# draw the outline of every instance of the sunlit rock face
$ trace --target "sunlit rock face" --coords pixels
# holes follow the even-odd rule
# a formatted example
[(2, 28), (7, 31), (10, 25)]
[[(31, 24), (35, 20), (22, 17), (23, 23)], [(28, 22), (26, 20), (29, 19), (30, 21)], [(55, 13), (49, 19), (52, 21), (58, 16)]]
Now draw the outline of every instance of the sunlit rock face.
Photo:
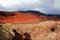
[(25, 11), (27, 12), (23, 11), (13, 12), (1, 11), (0, 12), (0, 22), (11, 23), (27, 23), (35, 21), (46, 20), (60, 20), (60, 16), (59, 18), (55, 16), (50, 17), (43, 13), (32, 11)]
[[(11, 40), (14, 39), (14, 40), (46, 40), (47, 38), (48, 40), (56, 40), (57, 39), (57, 40), (60, 40), (59, 36), (60, 37), (60, 21), (48, 21), (48, 20), (47, 21), (41, 21), (36, 23), (35, 21), (34, 23), (25, 23), (25, 24), (11, 24), (11, 23), (0, 24), (0, 25), (3, 25), (0, 27), (1, 29), (0, 29), (1, 31), (0, 31), (0, 34), (1, 36), (0, 37), (2, 37), (3, 38), (4, 37), (4, 39), (1, 40), (8, 40), (8, 39)], [(14, 32), (13, 30), (15, 30)], [(3, 33), (4, 35), (2, 35)], [(12, 36), (12, 35), (14, 35)], [(5, 37), (6, 36), (6, 37)], [(0, 38), (1, 39), (1, 38)], [(5, 39), (6, 38), (6, 39)]]
[[(1, 11), (0, 14), (0, 20), (1, 18), (0, 22), (13, 23), (26, 23), (36, 21), (42, 20), (39, 18), (41, 17), (36, 14), (38, 13), (30, 12), (5, 12)], [(40, 15), (43, 15), (41, 12)]]

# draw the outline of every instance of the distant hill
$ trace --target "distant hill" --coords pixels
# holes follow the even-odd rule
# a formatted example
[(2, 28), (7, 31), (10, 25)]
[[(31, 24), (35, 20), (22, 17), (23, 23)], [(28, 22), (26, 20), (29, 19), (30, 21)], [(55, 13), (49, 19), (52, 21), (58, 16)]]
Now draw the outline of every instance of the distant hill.
[(40, 15), (45, 16), (55, 16), (60, 17), (60, 13), (59, 15), (57, 14), (47, 14), (37, 11), (32, 10), (29, 10), (25, 11), (19, 11), (17, 12), (22, 12), (26, 13), (27, 12), (39, 15), (40, 17)]
[(40, 16), (41, 15), (47, 15), (38, 11), (30, 10), (26, 10), (28, 11), (17, 11), (19, 12), (30, 13), (32, 13)]

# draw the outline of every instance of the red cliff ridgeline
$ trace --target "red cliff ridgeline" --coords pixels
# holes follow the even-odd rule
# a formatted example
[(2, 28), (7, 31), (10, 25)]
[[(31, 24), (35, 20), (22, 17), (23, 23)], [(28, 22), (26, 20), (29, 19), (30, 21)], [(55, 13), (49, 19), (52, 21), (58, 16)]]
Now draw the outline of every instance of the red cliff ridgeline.
[(39, 16), (35, 14), (27, 12), (23, 13), (25, 12), (8, 12), (0, 11), (0, 22), (11, 23), (27, 23), (35, 21), (46, 20), (60, 20), (60, 18), (56, 17), (49, 17), (45, 15), (43, 16), (41, 15)]

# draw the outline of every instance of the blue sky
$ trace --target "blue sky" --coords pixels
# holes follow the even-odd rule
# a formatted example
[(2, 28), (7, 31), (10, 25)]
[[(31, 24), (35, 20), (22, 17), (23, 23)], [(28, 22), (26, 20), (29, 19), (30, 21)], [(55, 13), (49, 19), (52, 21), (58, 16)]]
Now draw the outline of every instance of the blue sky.
[(0, 0), (0, 10), (7, 11), (20, 11), (33, 10), (39, 11), (47, 14), (60, 14), (60, 0)]

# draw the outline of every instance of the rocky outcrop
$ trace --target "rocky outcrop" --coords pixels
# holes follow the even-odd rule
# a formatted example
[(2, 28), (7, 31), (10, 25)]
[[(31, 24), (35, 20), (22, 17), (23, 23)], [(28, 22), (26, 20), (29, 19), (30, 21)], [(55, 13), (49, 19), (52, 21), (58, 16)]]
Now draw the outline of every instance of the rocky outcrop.
[[(56, 20), (54, 21), (59, 20), (60, 20), (60, 16), (59, 18), (55, 16), (50, 17), (45, 15), (45, 14), (33, 11), (28, 11), (24, 12), (24, 11), (12, 12), (0, 11), (0, 22), (11, 23), (26, 23), (35, 21), (46, 20)], [(37, 14), (38, 14), (38, 15), (37, 16)]]
[[(34, 22), (34, 23), (25, 23), (25, 24), (10, 24), (10, 23), (0, 24), (0, 25), (3, 25), (0, 27), (0, 35), (2, 35), (0, 36), (0, 40), (2, 36), (2, 40), (8, 40), (9, 39), (9, 40), (12, 40), (13, 39), (13, 40), (47, 40), (48, 39), (48, 40), (60, 40), (60, 21), (40, 21), (40, 22)], [(7, 39), (7, 37), (9, 38)], [(14, 30), (14, 31), (13, 31)], [(3, 34), (4, 34), (4, 35)], [(13, 35), (13, 36), (12, 36)], [(4, 39), (3, 39), (4, 38)], [(6, 39), (5, 38), (6, 38)]]

